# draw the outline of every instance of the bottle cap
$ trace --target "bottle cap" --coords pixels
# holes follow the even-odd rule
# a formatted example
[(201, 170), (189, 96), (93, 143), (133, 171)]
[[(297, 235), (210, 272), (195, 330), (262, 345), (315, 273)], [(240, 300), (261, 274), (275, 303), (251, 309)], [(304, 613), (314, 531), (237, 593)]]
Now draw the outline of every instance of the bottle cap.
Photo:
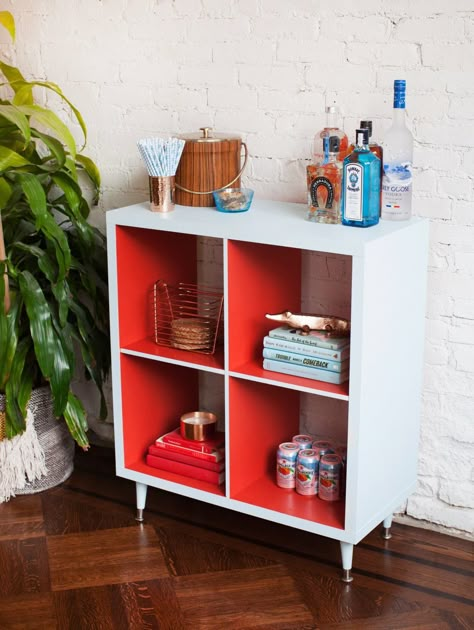
[(330, 153), (338, 153), (340, 148), (340, 141), (339, 137), (335, 136), (330, 136), (329, 139), (329, 146), (328, 148)]
[(369, 139), (372, 135), (372, 121), (370, 120), (363, 120), (361, 121), (360, 122), (360, 129), (368, 129), (369, 133)]
[(398, 108), (405, 109), (406, 80), (394, 80), (394, 108)]
[(357, 129), (356, 132), (356, 145), (359, 146), (368, 144), (369, 140), (369, 130), (365, 128), (366, 129), (362, 128), (363, 129)]

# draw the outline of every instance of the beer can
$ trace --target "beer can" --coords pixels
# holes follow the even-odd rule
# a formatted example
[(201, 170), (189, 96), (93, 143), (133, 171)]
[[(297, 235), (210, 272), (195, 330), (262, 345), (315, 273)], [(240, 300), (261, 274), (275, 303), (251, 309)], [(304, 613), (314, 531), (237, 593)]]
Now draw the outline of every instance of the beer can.
[(276, 471), (276, 482), (279, 487), (284, 488), (295, 488), (296, 465), (297, 455), (300, 449), (298, 444), (293, 442), (286, 442), (279, 445), (277, 452)]
[(316, 495), (318, 486), (318, 476), (319, 460), (317, 452), (312, 449), (303, 449), (299, 451), (297, 458), (296, 475), (296, 492), (303, 495)]
[(300, 434), (293, 436), (291, 441), (296, 443), (299, 445), (300, 449), (311, 449), (313, 440), (312, 437), (306, 434)]
[(333, 445), (329, 442), (324, 440), (317, 440), (312, 442), (312, 449), (316, 450), (320, 458), (325, 455), (334, 453)]
[(326, 501), (338, 501), (341, 497), (341, 476), (342, 464), (341, 457), (338, 455), (333, 453), (324, 455), (321, 457), (319, 465), (319, 497)]

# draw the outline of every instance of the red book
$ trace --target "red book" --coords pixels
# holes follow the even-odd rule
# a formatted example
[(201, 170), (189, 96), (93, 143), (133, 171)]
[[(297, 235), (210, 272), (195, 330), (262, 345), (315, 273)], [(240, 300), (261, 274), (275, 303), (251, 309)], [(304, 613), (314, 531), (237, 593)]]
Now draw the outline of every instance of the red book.
[(224, 448), (214, 449), (213, 453), (205, 453), (184, 447), (164, 442), (162, 436), (155, 441), (154, 446), (161, 450), (165, 450), (168, 452), (180, 453), (194, 458), (198, 460), (213, 462), (219, 462), (224, 459), (225, 453)]
[(216, 432), (214, 438), (203, 441), (188, 440), (181, 436), (179, 427), (173, 431), (167, 433), (161, 436), (163, 442), (205, 453), (212, 453), (215, 449), (222, 448), (225, 443), (225, 434), (222, 432)]
[(225, 472), (218, 472), (205, 469), (200, 467), (178, 462), (168, 459), (148, 454), (146, 457), (146, 464), (154, 468), (179, 474), (188, 477), (208, 482), (217, 485), (219, 485), (225, 481)]
[(201, 458), (198, 458), (192, 455), (184, 454), (170, 450), (165, 446), (164, 448), (155, 446), (155, 444), (151, 444), (148, 449), (148, 454), (195, 466), (213, 471), (220, 472), (224, 469), (225, 463), (223, 459), (220, 461), (208, 461)]

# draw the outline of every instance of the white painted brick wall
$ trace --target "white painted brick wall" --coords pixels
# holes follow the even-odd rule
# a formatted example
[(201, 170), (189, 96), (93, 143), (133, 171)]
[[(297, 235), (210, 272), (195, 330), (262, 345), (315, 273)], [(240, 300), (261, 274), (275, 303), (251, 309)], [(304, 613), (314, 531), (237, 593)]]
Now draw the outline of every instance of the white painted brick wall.
[[(419, 486), (407, 505), (407, 515), (469, 535), (473, 531), (474, 301), (474, 8), (472, 0), (373, 0), (328, 2), (320, 0), (77, 0), (68, 3), (57, 0), (4, 0), (2, 8), (9, 8), (16, 15), (18, 31), (16, 51), (12, 49), (5, 34), (0, 32), (0, 47), (6, 58), (18, 63), (27, 75), (57, 82), (83, 113), (89, 128), (89, 153), (98, 162), (103, 174), (103, 197), (94, 221), (103, 225), (103, 211), (146, 198), (146, 177), (136, 149), (136, 140), (148, 134), (186, 132), (206, 125), (243, 135), (252, 153), (245, 181), (261, 196), (282, 200), (305, 201), (304, 169), (311, 152), (312, 136), (324, 123), (324, 106), (335, 99), (342, 108), (344, 126), (351, 136), (360, 117), (374, 119), (374, 138), (380, 141), (390, 122), (393, 78), (407, 78), (408, 122), (415, 136), (414, 213), (431, 219), (431, 243)], [(334, 276), (345, 272), (341, 260), (308, 260), (310, 277), (324, 284), (324, 272)], [(342, 299), (341, 308), (348, 308), (348, 300)]]

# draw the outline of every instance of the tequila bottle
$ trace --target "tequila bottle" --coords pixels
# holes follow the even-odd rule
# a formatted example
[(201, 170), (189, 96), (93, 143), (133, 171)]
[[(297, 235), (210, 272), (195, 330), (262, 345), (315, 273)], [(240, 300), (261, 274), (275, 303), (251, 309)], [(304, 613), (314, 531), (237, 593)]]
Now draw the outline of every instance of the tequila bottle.
[[(361, 120), (359, 127), (361, 129), (368, 129), (369, 135), (369, 144), (368, 144), (370, 151), (376, 155), (381, 161), (383, 164), (383, 149), (381, 145), (372, 140), (372, 135), (373, 125), (371, 120)], [(353, 151), (356, 145), (351, 144), (346, 155), (350, 155)]]
[(346, 134), (339, 126), (339, 111), (337, 106), (328, 106), (326, 109), (326, 126), (318, 133), (314, 136), (313, 153), (313, 164), (321, 164), (325, 158), (324, 143), (324, 138), (328, 138), (331, 136), (337, 136), (339, 139), (339, 153), (338, 157), (341, 162), (346, 157), (348, 148), (348, 139)]
[(342, 174), (342, 164), (339, 159), (340, 141), (338, 136), (323, 137), (324, 156), (323, 161), (318, 165), (309, 165), (307, 169), (308, 211), (308, 219), (315, 222), (335, 224), (340, 222), (340, 209)]
[(394, 80), (394, 104), (392, 125), (387, 132), (383, 140), (384, 158), (382, 188), (382, 218), (392, 220), (405, 220), (411, 217), (412, 186), (413, 137), (406, 125), (405, 118), (405, 100), (406, 82), (402, 80)]
[(360, 227), (368, 227), (379, 223), (380, 203), (380, 175), (381, 163), (379, 158), (370, 151), (368, 129), (356, 129), (356, 141), (354, 151), (344, 159), (343, 166), (342, 195), (342, 223), (349, 226)]

